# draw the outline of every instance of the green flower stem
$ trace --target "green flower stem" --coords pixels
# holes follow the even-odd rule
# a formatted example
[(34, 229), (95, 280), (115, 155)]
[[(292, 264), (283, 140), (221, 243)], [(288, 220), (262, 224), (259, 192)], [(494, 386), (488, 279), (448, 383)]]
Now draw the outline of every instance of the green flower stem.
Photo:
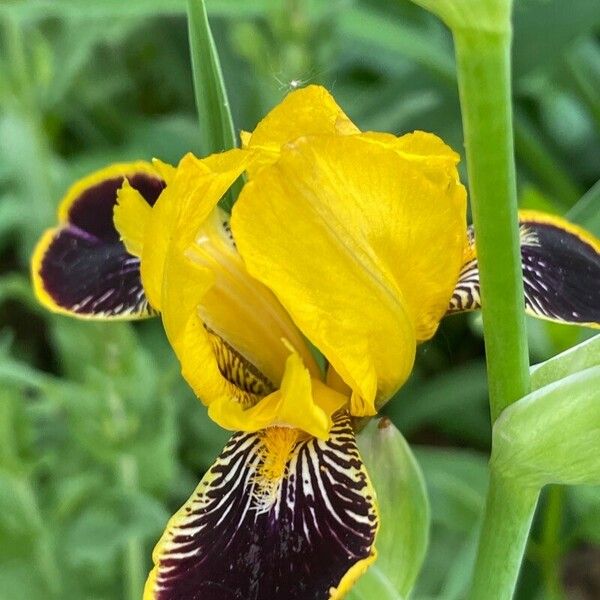
[(510, 600), (513, 595), (539, 493), (538, 489), (520, 487), (492, 472), (486, 504), (484, 521), (470, 596), (470, 600)]
[[(135, 600), (139, 599), (143, 591), (146, 574), (145, 567), (144, 551), (142, 541), (138, 536), (129, 535), (123, 550), (123, 558), (125, 599), (130, 600)], [(107, 397), (112, 416), (112, 433), (116, 443), (121, 443), (126, 439), (128, 426), (126, 410), (124, 402), (116, 390), (110, 385)], [(132, 496), (138, 488), (138, 466), (134, 456), (123, 451), (119, 456), (116, 465), (116, 478), (125, 493)]]
[(469, 30), (454, 31), (460, 94), (469, 178), (470, 196), (476, 235), (480, 274), (491, 413), (494, 421), (504, 408), (529, 392), (528, 352), (524, 312), (524, 294), (521, 270), (512, 127), (510, 72), (510, 33)]
[[(480, 274), (491, 415), (493, 422), (505, 408), (529, 392), (529, 363), (524, 311), (524, 295), (521, 267), (517, 211), (510, 73), (510, 23), (508, 10), (506, 22), (492, 29), (475, 27), (454, 28), (454, 35), (472, 211), (476, 235)], [(539, 493), (537, 489), (523, 489), (508, 482), (492, 471), (487, 497), (477, 558), (470, 597), (474, 600), (509, 600), (513, 595)]]

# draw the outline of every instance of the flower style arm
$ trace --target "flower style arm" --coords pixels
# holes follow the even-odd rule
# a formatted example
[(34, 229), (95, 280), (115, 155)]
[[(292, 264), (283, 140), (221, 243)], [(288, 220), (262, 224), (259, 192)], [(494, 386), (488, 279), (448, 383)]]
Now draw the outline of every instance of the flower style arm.
[(45, 307), (55, 312), (86, 319), (138, 319), (152, 316), (156, 314), (148, 302), (140, 277), (140, 260), (122, 241), (113, 221), (113, 214), (119, 190), (126, 185), (135, 192), (147, 209), (153, 206), (165, 186), (164, 180), (151, 163), (137, 162), (116, 164), (92, 173), (74, 184), (61, 202), (58, 213), (59, 225), (47, 230), (40, 239), (33, 254), (31, 268), (36, 296)]

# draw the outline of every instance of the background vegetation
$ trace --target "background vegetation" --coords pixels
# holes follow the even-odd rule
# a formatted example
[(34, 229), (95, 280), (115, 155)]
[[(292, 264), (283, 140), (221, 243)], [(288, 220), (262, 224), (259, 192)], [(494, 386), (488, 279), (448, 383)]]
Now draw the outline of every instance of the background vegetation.
[[(158, 320), (134, 324), (81, 322), (45, 313), (32, 298), (27, 261), (40, 231), (54, 224), (57, 203), (69, 184), (85, 173), (117, 160), (157, 157), (175, 163), (188, 150), (200, 152), (202, 136), (196, 121), (183, 0), (29, 0), (0, 4), (0, 448), (0, 599), (138, 600), (150, 562), (150, 552), (167, 519), (187, 497), (226, 439), (182, 381)], [(437, 20), (405, 0), (207, 0), (237, 129), (249, 129), (292, 87), (312, 82), (325, 84), (359, 127), (399, 133), (416, 129), (434, 131), (461, 152), (460, 118), (450, 35)], [(514, 50), (517, 165), (521, 206), (564, 214), (600, 235), (600, 16), (596, 0), (517, 0)], [(413, 378), (386, 410), (414, 448), (424, 472), (432, 506), (430, 551), (413, 597), (417, 600), (462, 599), (476, 552), (476, 534), (484, 499), (490, 436), (481, 327), (477, 315), (448, 318), (433, 341), (421, 346)], [(516, 598), (524, 600), (592, 599), (600, 597), (600, 488), (582, 487), (546, 489), (537, 516)], [(530, 321), (531, 362), (539, 362), (584, 339), (589, 331)]]

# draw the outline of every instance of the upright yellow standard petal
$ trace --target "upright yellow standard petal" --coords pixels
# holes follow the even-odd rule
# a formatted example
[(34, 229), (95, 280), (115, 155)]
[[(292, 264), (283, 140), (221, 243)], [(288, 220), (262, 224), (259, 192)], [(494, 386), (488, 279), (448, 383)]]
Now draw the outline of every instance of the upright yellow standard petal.
[(310, 86), (293, 91), (262, 120), (251, 134), (243, 131), (242, 142), (244, 147), (255, 153), (255, 160), (247, 170), (252, 178), (259, 170), (277, 160), (282, 146), (287, 143), (305, 135), (334, 134), (343, 135), (358, 133), (358, 129), (337, 104), (334, 99), (325, 88), (315, 85)]
[(255, 179), (246, 185), (234, 209), (232, 225), (237, 244), (251, 274), (272, 289), (306, 336), (322, 350), (342, 379), (354, 390), (351, 410), (354, 415), (374, 414), (377, 402), (385, 400), (406, 380), (412, 368), (417, 340), (431, 337), (444, 313), (460, 268), (465, 232), (465, 192), (452, 173), (434, 178), (420, 161), (404, 157), (396, 148), (384, 143), (373, 143), (372, 134), (346, 136), (323, 136), (304, 138), (286, 147), (274, 167), (262, 170)]

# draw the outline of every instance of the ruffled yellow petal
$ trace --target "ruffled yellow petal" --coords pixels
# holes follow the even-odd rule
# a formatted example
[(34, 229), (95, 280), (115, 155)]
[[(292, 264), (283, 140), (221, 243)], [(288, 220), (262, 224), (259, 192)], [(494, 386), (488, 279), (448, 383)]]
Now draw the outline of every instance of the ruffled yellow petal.
[(206, 168), (199, 165), (197, 160), (193, 155), (189, 154), (182, 158), (176, 173), (153, 207), (151, 217), (145, 229), (145, 241), (141, 258), (141, 273), (143, 286), (152, 306), (160, 311), (163, 280), (164, 264), (172, 234), (175, 227), (182, 197), (187, 197), (196, 187), (195, 178), (207, 172)]
[[(281, 341), (284, 337), (301, 355), (315, 377), (319, 373), (317, 365), (310, 354), (302, 337), (290, 318), (270, 290), (249, 275), (231, 239), (226, 215), (220, 210), (214, 209), (198, 228), (196, 240), (187, 247), (170, 250), (165, 268), (163, 286), (164, 325), (170, 340), (185, 325), (191, 313), (196, 312), (207, 327), (230, 344), (268, 379), (275, 384), (281, 380), (289, 352)], [(189, 359), (185, 350), (180, 357), (183, 364)]]
[(245, 149), (247, 148), (250, 141), (250, 139), (252, 135), (250, 132), (242, 130), (240, 133), (240, 138), (241, 146), (244, 150)]
[(337, 104), (334, 99), (324, 87), (311, 85), (291, 92), (260, 122), (252, 133), (243, 132), (242, 139), (243, 147), (256, 153), (256, 160), (247, 169), (251, 178), (262, 168), (272, 163), (278, 158), (281, 147), (301, 136), (325, 134), (347, 135), (360, 132)]
[(414, 163), (424, 175), (439, 185), (445, 185), (449, 178), (459, 181), (458, 171), (456, 167), (460, 159), (459, 155), (434, 134), (421, 131), (416, 131), (397, 137), (389, 133), (373, 132), (366, 132), (360, 135), (363, 139), (396, 151), (403, 158)]
[(417, 339), (426, 339), (433, 334), (446, 309), (460, 266), (465, 233), (465, 192), (454, 176), (432, 178), (419, 160), (408, 159), (385, 143), (373, 143), (373, 135), (307, 137), (283, 149), (281, 158), (272, 168), (263, 170), (244, 189), (234, 209), (232, 225), (238, 246), (251, 274), (272, 289), (308, 338), (322, 351), (345, 382), (354, 390), (351, 412), (356, 415), (374, 414), (377, 401), (388, 398), (407, 378), (412, 367)]
[(460, 161), (460, 155), (447, 145), (437, 136), (431, 133), (422, 131), (415, 131), (396, 138), (395, 146), (407, 159), (423, 161), (432, 165), (439, 165), (443, 163), (454, 166)]

